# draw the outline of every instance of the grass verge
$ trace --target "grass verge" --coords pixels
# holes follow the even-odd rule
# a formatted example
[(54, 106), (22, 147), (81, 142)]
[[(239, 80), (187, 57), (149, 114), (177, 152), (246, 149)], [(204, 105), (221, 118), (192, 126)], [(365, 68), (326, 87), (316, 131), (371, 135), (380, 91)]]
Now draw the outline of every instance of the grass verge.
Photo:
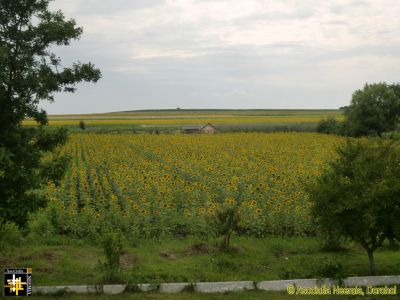
[[(112, 282), (106, 282), (98, 263), (104, 260), (103, 251), (100, 246), (80, 241), (58, 239), (50, 245), (42, 245), (31, 242), (17, 247), (4, 250), (0, 257), (0, 268), (25, 267), (33, 267), (33, 285), (67, 285), (113, 283), (130, 283), (194, 282), (250, 280), (255, 281), (284, 279), (362, 276), (367, 276), (369, 272), (367, 256), (361, 248), (354, 244), (346, 244), (344, 250), (339, 252), (327, 252), (321, 251), (317, 240), (313, 238), (299, 237), (284, 238), (278, 237), (270, 237), (261, 239), (245, 237), (234, 237), (233, 242), (234, 250), (230, 253), (223, 253), (217, 250), (217, 240), (202, 240), (198, 238), (191, 238), (168, 240), (148, 240), (126, 241), (121, 259), (121, 272), (112, 278)], [(395, 275), (400, 273), (400, 251), (384, 248), (376, 251), (376, 263), (379, 275)]]

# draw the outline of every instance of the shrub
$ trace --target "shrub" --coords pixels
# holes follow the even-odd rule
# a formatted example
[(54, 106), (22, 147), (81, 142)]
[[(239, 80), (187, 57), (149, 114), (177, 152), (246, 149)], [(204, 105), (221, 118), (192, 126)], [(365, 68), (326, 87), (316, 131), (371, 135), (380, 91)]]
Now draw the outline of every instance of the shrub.
[(47, 240), (51, 238), (55, 235), (55, 230), (53, 225), (49, 218), (46, 214), (42, 213), (37, 213), (29, 215), (28, 222), (28, 228), (30, 237), (34, 240), (39, 241), (37, 240), (43, 241)]
[(345, 250), (343, 246), (345, 239), (341, 236), (333, 231), (329, 232), (322, 233), (320, 230), (318, 233), (318, 238), (320, 242), (320, 247), (322, 251), (331, 252), (339, 252)]
[(334, 118), (333, 117), (329, 117), (325, 119), (323, 119), (318, 123), (317, 130), (318, 133), (332, 134), (341, 135), (343, 134), (343, 124)]
[(323, 262), (322, 264), (318, 264), (318, 266), (316, 270), (316, 274), (322, 278), (330, 278), (336, 280), (340, 280), (345, 277), (344, 272), (343, 266), (341, 262), (334, 259), (329, 259), (325, 257)]
[(278, 269), (278, 273), (279, 277), (280, 278), (285, 280), (298, 278), (299, 276), (298, 268), (290, 264), (283, 264), (283, 266)]
[(122, 251), (123, 247), (122, 242), (122, 234), (119, 232), (107, 232), (102, 235), (100, 239), (101, 245), (102, 245), (105, 257), (105, 261), (101, 261), (99, 260), (97, 268), (103, 273), (102, 283), (121, 283), (122, 281), (121, 277), (120, 258)]
[(10, 222), (2, 223), (0, 221), (0, 251), (7, 249), (7, 248), (17, 246), (21, 244), (23, 238), (20, 230), (18, 226), (14, 223)]
[(103, 237), (102, 244), (104, 251), (106, 261), (102, 264), (106, 269), (113, 272), (120, 272), (120, 256), (122, 253), (122, 237), (121, 233), (117, 232), (112, 232), (110, 233), (106, 233)]
[(238, 267), (235, 262), (223, 257), (217, 257), (212, 259), (212, 262), (218, 272), (222, 272), (234, 271), (238, 269)]
[(86, 128), (86, 125), (84, 121), (80, 121), (79, 124), (79, 128), (83, 130), (87, 129)]
[(221, 245), (221, 250), (226, 251), (230, 251), (230, 240), (232, 233), (236, 232), (240, 227), (239, 225), (240, 221), (240, 215), (238, 209), (238, 207), (234, 206), (228, 206), (217, 210), (214, 216), (213, 225), (214, 225), (218, 235), (223, 236), (223, 239)]

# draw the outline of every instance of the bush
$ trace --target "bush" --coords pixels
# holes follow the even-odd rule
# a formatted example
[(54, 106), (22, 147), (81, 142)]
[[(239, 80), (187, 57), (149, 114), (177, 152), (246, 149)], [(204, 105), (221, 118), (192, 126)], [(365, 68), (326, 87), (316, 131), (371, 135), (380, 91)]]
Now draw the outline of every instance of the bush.
[(225, 272), (234, 271), (238, 269), (238, 267), (235, 262), (223, 257), (216, 257), (212, 259), (212, 262), (218, 272)]
[(289, 263), (288, 264), (284, 263), (283, 262), (282, 268), (281, 266), (278, 270), (278, 275), (280, 279), (284, 279), (285, 280), (299, 278), (300, 275), (299, 274), (298, 267), (296, 267)]
[(233, 233), (239, 230), (240, 216), (238, 209), (235, 205), (222, 208), (216, 211), (213, 222), (218, 235), (223, 236), (223, 239), (221, 245), (221, 250), (226, 251), (230, 251), (230, 238)]
[(84, 121), (80, 121), (79, 124), (79, 128), (83, 130), (87, 129), (86, 128), (86, 123), (85, 125)]
[(112, 232), (110, 233), (106, 233), (103, 235), (102, 244), (104, 250), (105, 258), (105, 262), (101, 264), (104, 270), (105, 268), (106, 273), (112, 274), (113, 273), (120, 273), (120, 257), (122, 253), (122, 237), (121, 233), (117, 232)]
[(330, 278), (336, 280), (340, 280), (344, 278), (345, 276), (343, 266), (341, 262), (333, 259), (329, 259), (325, 257), (323, 263), (318, 265), (317, 269), (316, 270), (316, 274), (322, 278)]
[(52, 223), (46, 214), (42, 213), (37, 213), (29, 215), (28, 222), (28, 228), (30, 237), (34, 240), (46, 241), (51, 238), (55, 235), (55, 231), (54, 227)]
[(325, 119), (322, 119), (319, 123), (317, 127), (317, 132), (320, 133), (331, 134), (342, 135), (344, 130), (343, 129), (343, 123), (339, 122), (339, 121), (332, 117), (329, 117)]
[(21, 244), (23, 239), (21, 232), (18, 226), (14, 223), (10, 222), (2, 223), (0, 221), (0, 251), (5, 250), (5, 249), (17, 246)]
[(105, 262), (99, 261), (98, 267), (103, 274), (103, 283), (121, 283), (123, 282), (121, 274), (120, 261), (120, 255), (121, 257), (123, 247), (122, 242), (122, 234), (119, 232), (109, 232), (104, 234), (101, 238), (101, 242), (104, 252), (105, 258)]
[(338, 252), (346, 250), (343, 246), (345, 239), (341, 236), (333, 231), (329, 232), (322, 233), (320, 230), (318, 233), (318, 238), (320, 243), (320, 247), (322, 251), (331, 252)]
[(400, 249), (400, 240), (398, 240), (394, 238), (388, 238), (386, 242), (382, 245), (383, 248), (388, 249), (392, 251), (399, 251)]

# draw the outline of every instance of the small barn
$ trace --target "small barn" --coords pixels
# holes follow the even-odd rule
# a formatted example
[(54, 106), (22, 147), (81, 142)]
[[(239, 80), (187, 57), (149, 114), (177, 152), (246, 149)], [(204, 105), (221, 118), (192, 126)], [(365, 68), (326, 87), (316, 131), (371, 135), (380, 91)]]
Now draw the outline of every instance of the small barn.
[(212, 124), (208, 123), (207, 124), (202, 127), (201, 126), (200, 132), (203, 133), (214, 134), (216, 131), (216, 129)]
[(208, 123), (206, 125), (198, 126), (187, 126), (183, 127), (183, 129), (184, 133), (188, 134), (201, 133), (214, 134), (216, 131), (216, 129), (212, 124)]

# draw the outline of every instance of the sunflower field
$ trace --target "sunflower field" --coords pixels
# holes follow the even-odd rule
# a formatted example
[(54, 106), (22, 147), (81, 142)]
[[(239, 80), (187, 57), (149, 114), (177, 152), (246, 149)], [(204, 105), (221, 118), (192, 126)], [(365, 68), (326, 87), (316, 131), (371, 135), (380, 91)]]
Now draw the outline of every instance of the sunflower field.
[(310, 202), (303, 188), (306, 182), (320, 173), (341, 139), (336, 137), (311, 133), (236, 133), (207, 135), (91, 134), (72, 134), (68, 143), (62, 150), (72, 156), (72, 163), (60, 185), (49, 182), (45, 191), (50, 204), (38, 213), (50, 221), (58, 233), (82, 237), (95, 235), (113, 228), (117, 228), (127, 234), (137, 237), (152, 237), (198, 235), (207, 235), (213, 232), (211, 220), (216, 210), (225, 206), (236, 206), (240, 212), (243, 234), (262, 236), (269, 234), (282, 235), (306, 235), (314, 232), (309, 214)]

